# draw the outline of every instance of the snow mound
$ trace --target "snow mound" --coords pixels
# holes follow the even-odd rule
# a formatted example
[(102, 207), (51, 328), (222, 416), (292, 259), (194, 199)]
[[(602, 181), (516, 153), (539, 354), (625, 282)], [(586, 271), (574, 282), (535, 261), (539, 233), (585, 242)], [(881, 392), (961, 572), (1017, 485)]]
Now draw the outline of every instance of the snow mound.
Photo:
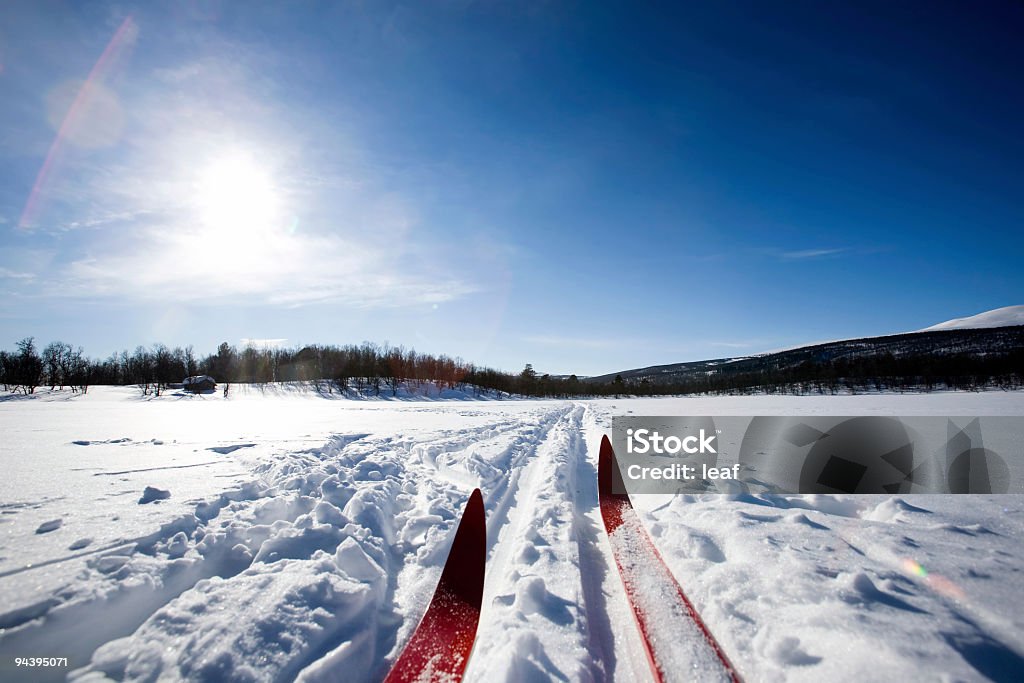
[(35, 533), (40, 534), (48, 533), (56, 530), (62, 526), (63, 520), (61, 519), (53, 519), (40, 524)]
[(1009, 326), (1024, 325), (1024, 305), (1015, 305), (996, 309), (984, 312), (971, 316), (949, 320), (920, 330), (921, 332), (959, 329), (984, 328), (992, 328)]
[(142, 495), (138, 502), (140, 504), (147, 504), (155, 501), (164, 500), (170, 498), (170, 492), (166, 490), (161, 489), (151, 486), (146, 486)]

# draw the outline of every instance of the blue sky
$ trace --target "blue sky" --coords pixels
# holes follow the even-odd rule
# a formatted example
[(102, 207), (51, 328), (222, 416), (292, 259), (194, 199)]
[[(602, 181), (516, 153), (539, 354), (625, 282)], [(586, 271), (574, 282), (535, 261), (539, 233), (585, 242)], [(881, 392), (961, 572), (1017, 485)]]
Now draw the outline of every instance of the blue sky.
[(530, 361), (540, 372), (594, 374), (653, 364), (751, 353), (812, 341), (904, 331), (1024, 301), (1024, 90), (1020, 86), (1024, 8), (1015, 3), (740, 3), (672, 5), (464, 2), (271, 4), (198, 2), (168, 4), (12, 2), (0, 8), (0, 345), (8, 349), (23, 335), (82, 344), (91, 356), (158, 341), (210, 351), (221, 341), (286, 340), (283, 344), (389, 342), (514, 371)]

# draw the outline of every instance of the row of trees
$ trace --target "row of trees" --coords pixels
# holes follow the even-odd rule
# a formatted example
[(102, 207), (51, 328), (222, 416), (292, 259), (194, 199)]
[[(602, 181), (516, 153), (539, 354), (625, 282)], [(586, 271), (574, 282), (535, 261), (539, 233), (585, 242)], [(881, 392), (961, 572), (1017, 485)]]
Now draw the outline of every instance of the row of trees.
[(828, 394), (879, 391), (930, 391), (938, 389), (970, 390), (974, 391), (989, 388), (1012, 389), (1024, 387), (1024, 348), (988, 353), (950, 353), (897, 356), (889, 352), (824, 360), (807, 360), (790, 366), (768, 363), (759, 368), (739, 372), (713, 371), (702, 376), (655, 384), (647, 379), (627, 381), (627, 392), (639, 394), (694, 394), (811, 393)]
[(86, 392), (91, 382), (92, 372), (92, 362), (84, 356), (81, 347), (75, 349), (70, 345), (59, 341), (50, 343), (39, 353), (34, 338), (28, 337), (17, 343), (15, 352), (0, 351), (0, 381), (6, 390), (19, 391), (27, 395), (33, 393), (40, 386), (48, 384), (53, 388), (63, 389), (67, 386), (74, 392)]
[(629, 387), (619, 378), (610, 383), (584, 383), (574, 375), (567, 378), (537, 373), (529, 363), (520, 374), (479, 367), (456, 358), (419, 353), (402, 347), (381, 346), (367, 342), (360, 345), (313, 345), (290, 349), (248, 346), (240, 349), (225, 342), (214, 353), (199, 358), (191, 346), (173, 348), (160, 344), (121, 351), (103, 360), (93, 360), (64, 342), (54, 342), (39, 353), (33, 337), (18, 342), (16, 353), (0, 352), (0, 382), (9, 390), (33, 393), (37, 387), (49, 385), (53, 388), (71, 386), (74, 391), (86, 391), (89, 385), (136, 385), (144, 395), (158, 395), (186, 377), (204, 373), (223, 383), (307, 382), (323, 393), (396, 394), (402, 385), (414, 389), (430, 383), (441, 388), (472, 390), (476, 395), (559, 397), (624, 394)]
[(461, 359), (423, 354), (400, 347), (380, 346), (370, 343), (343, 346), (315, 345), (295, 349), (247, 347), (240, 350), (225, 342), (213, 354), (197, 358), (192, 346), (171, 348), (161, 343), (118, 352), (103, 360), (87, 359), (81, 350), (63, 342), (52, 342), (40, 352), (33, 337), (19, 341), (15, 352), (0, 351), (0, 381), (6, 390), (32, 394), (39, 386), (66, 387), (85, 392), (90, 384), (136, 385), (144, 395), (158, 395), (188, 376), (206, 374), (223, 383), (309, 382), (323, 393), (349, 392), (396, 395), (400, 386), (419, 386), (429, 382), (443, 388), (463, 388), (475, 384), (477, 392), (516, 393), (534, 393), (534, 388), (548, 387), (537, 383), (536, 373), (529, 366), (520, 380), (517, 376), (488, 369), (479, 369)]
[(402, 347), (380, 346), (367, 342), (357, 346), (312, 345), (294, 349), (247, 347), (240, 350), (225, 342), (212, 354), (198, 358), (191, 346), (170, 348), (162, 344), (118, 352), (101, 361), (85, 357), (82, 350), (58, 340), (39, 351), (33, 337), (18, 341), (15, 352), (0, 351), (0, 381), (7, 390), (30, 394), (42, 385), (85, 393), (92, 384), (137, 385), (143, 394), (158, 394), (189, 376), (206, 373), (222, 383), (308, 382), (322, 393), (396, 394), (402, 385), (413, 388), (429, 383), (445, 388), (471, 388), (478, 395), (518, 395), (544, 397), (750, 393), (825, 393), (943, 388), (972, 390), (987, 387), (1018, 388), (1024, 385), (1024, 348), (1009, 349), (1002, 353), (975, 354), (963, 353), (895, 357), (892, 353), (804, 362), (789, 367), (768, 363), (754, 370), (731, 373), (711, 372), (667, 382), (621, 378), (599, 382), (539, 374), (528, 364), (519, 374), (477, 367), (460, 359), (419, 353)]

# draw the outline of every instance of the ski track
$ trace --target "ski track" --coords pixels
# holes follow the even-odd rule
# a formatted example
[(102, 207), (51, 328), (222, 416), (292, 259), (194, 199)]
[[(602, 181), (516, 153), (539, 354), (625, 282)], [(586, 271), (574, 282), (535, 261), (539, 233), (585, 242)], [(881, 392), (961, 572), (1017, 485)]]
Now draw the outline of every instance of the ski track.
[(570, 680), (591, 680), (602, 661), (587, 655), (587, 617), (580, 609), (582, 601), (579, 553), (574, 520), (576, 459), (580, 457), (579, 434), (583, 406), (566, 408), (529, 460), (514, 492), (515, 497), (500, 529), (488, 529), (494, 544), (490, 557), (477, 645), (465, 676), (469, 681)]
[[(463, 506), (474, 487), (483, 489), (487, 517), (488, 557), (482, 617), (466, 681), (651, 681), (645, 653), (611, 551), (612, 540), (605, 533), (598, 506), (596, 456), (615, 404), (535, 402), (507, 412), (409, 406), (402, 413), (444, 412), (447, 418), (404, 430), (347, 430), (300, 449), (301, 438), (260, 450), (252, 441), (204, 448), (221, 455), (258, 453), (245, 463), (248, 479), (216, 495), (190, 501), (188, 513), (174, 515), (153, 531), (134, 538), (78, 538), (65, 553), (0, 572), (0, 580), (29, 581), (36, 571), (63, 564), (76, 570), (49, 593), (0, 612), (0, 679), (21, 681), (25, 674), (8, 668), (14, 656), (67, 656), (73, 670), (35, 669), (30, 680), (152, 680), (299, 681), (380, 680), (411, 635), (435, 589)], [(877, 661), (903, 662), (903, 674), (937, 650), (887, 639), (895, 624), (925, 641), (938, 614), (946, 647), (932, 666), (958, 679), (1009, 680), (1024, 664), (1020, 619), (992, 602), (972, 602), (934, 582), (910, 578), (897, 567), (915, 547), (926, 565), (966, 542), (970, 552), (988, 554), (971, 576), (1018, 572), (1022, 553), (1009, 545), (992, 553), (987, 539), (1013, 536), (1017, 527), (966, 523), (892, 497), (736, 495), (639, 500), (637, 514), (668, 565), (738, 669), (752, 680), (811, 679), (878, 676)], [(204, 463), (96, 471), (94, 477), (206, 467)], [(61, 499), (0, 504), (8, 517)], [(852, 643), (836, 616), (848, 613), (863, 625)], [(61, 519), (46, 518), (36, 534), (60, 534)], [(784, 572), (815, 578), (781, 586), (776, 579)], [(120, 439), (71, 442), (71, 446), (137, 443)], [(765, 573), (766, 562), (782, 567)]]

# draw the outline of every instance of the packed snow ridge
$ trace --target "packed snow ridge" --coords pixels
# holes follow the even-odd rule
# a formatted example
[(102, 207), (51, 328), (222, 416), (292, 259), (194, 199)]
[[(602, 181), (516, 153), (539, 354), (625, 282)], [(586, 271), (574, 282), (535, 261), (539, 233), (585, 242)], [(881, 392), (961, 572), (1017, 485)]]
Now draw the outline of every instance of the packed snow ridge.
[[(68, 657), (68, 667), (3, 672), (8, 680), (380, 681), (413, 632), (435, 588), (463, 507), (474, 487), (483, 489), (487, 517), (488, 555), (483, 611), (467, 681), (628, 681), (649, 679), (646, 658), (611, 553), (611, 543), (598, 510), (596, 471), (598, 446), (614, 415), (887, 414), (1024, 415), (1024, 393), (648, 399), (586, 401), (336, 400), (290, 391), (141, 400), (132, 389), (98, 387), (75, 399), (0, 401), (0, 526), (0, 662), (27, 655)], [(849, 496), (732, 494), (634, 497), (644, 528), (738, 670), (747, 681), (894, 680), (1015, 680), (1024, 666), (1024, 496)], [(685, 661), (686, 643), (678, 643), (682, 679), (700, 679)], [(651, 605), (669, 622), (678, 606), (654, 598)]]

